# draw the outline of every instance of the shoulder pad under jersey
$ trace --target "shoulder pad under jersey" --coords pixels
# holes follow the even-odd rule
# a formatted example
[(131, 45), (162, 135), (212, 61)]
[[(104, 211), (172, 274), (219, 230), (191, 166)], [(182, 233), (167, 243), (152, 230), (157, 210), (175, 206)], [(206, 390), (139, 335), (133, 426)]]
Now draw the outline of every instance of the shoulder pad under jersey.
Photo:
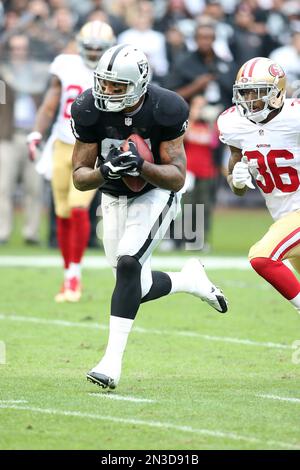
[(176, 93), (172, 91), (162, 88), (156, 87), (152, 87), (153, 93), (152, 97), (153, 107), (153, 114), (156, 122), (160, 125), (168, 127), (172, 127), (178, 125), (182, 123), (188, 119), (189, 111), (188, 105), (184, 99)]
[(96, 123), (99, 116), (99, 112), (95, 106), (91, 87), (77, 97), (73, 103), (71, 109), (72, 118), (73, 118), (75, 122), (82, 126), (90, 126)]

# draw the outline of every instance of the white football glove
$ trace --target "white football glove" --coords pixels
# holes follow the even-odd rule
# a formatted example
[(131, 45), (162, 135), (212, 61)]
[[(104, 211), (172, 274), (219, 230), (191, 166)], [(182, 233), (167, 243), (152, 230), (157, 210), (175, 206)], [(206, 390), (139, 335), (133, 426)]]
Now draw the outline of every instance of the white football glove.
[(232, 176), (232, 183), (234, 187), (238, 189), (242, 189), (246, 186), (251, 189), (255, 189), (255, 187), (252, 182), (251, 175), (249, 172), (248, 164), (248, 160), (246, 156), (243, 156), (241, 160), (241, 161), (236, 163), (233, 169)]
[(38, 149), (42, 141), (42, 135), (39, 131), (34, 131), (27, 135), (26, 143), (27, 142), (29, 157), (31, 161), (35, 161), (37, 157)]

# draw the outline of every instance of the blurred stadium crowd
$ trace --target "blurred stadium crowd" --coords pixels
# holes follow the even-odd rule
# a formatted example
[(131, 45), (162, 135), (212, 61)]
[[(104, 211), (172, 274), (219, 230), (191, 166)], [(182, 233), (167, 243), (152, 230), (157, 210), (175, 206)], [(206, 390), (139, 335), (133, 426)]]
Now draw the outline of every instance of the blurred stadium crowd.
[[(26, 145), (26, 136), (32, 129), (36, 112), (49, 82), (49, 64), (61, 51), (74, 53), (74, 37), (85, 22), (99, 19), (110, 24), (119, 43), (135, 43), (147, 54), (152, 70), (152, 82), (176, 91), (190, 103), (190, 123), (186, 136), (186, 147), (189, 175), (186, 202), (205, 203), (205, 227), (207, 238), (210, 230), (210, 215), (216, 201), (229, 204), (261, 204), (262, 200), (256, 191), (243, 201), (233, 196), (225, 183), (226, 151), (219, 143), (215, 121), (220, 112), (231, 104), (233, 82), (239, 67), (250, 58), (257, 56), (271, 57), (284, 68), (288, 77), (288, 96), (298, 96), (300, 88), (300, 2), (295, 0), (71, 0), (0, 0), (0, 78), (1, 82), (0, 95), (0, 244), (9, 241), (13, 223), (13, 205), (22, 199), (26, 215), (22, 238), (29, 243), (39, 243), (40, 214), (45, 204), (51, 214), (51, 198), (49, 186), (36, 172), (33, 163), (29, 161)], [(55, 245), (54, 216), (50, 224), (49, 243)], [(91, 208), (91, 217), (95, 222), (95, 212), (99, 202), (99, 193)], [(95, 244), (95, 229), (90, 240), (91, 246)]]

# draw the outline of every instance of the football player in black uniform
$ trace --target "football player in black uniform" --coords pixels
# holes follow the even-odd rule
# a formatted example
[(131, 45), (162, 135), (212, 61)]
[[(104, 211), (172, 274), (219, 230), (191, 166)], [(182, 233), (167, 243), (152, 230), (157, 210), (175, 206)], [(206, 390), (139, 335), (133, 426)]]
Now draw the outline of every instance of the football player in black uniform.
[[(115, 388), (120, 379), (122, 359), (128, 336), (140, 304), (176, 292), (187, 292), (204, 300), (217, 310), (223, 313), (227, 311), (227, 304), (223, 294), (207, 277), (201, 263), (196, 259), (188, 260), (181, 271), (168, 273), (151, 271), (151, 254), (180, 210), (180, 191), (185, 183), (186, 159), (183, 144), (183, 136), (187, 125), (188, 107), (184, 100), (175, 93), (149, 84), (149, 65), (146, 57), (138, 48), (128, 45), (119, 45), (105, 51), (94, 73), (94, 87), (81, 94), (72, 105), (72, 126), (76, 141), (73, 154), (73, 180), (76, 188), (83, 191), (101, 187), (102, 194), (103, 240), (106, 255), (115, 273), (116, 282), (111, 301), (110, 329), (108, 343), (104, 357), (87, 375), (87, 379), (103, 387)], [(119, 146), (133, 133), (138, 134), (149, 143), (154, 159), (153, 163), (143, 160), (134, 144), (130, 144), (130, 150), (125, 152)], [(125, 175), (140, 176), (148, 183), (139, 193), (131, 191), (122, 179)]]

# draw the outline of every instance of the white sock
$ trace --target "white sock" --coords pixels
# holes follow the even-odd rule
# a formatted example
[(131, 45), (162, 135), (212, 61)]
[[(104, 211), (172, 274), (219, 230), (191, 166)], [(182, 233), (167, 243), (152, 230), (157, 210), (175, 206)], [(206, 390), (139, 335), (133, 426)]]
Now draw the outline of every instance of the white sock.
[(170, 277), (172, 286), (171, 289), (170, 294), (181, 292), (187, 292), (186, 280), (184, 276), (183, 276), (181, 272), (167, 272), (166, 274)]
[(69, 266), (69, 268), (67, 274), (67, 279), (70, 279), (74, 277), (81, 279), (81, 263), (75, 263), (71, 262)]
[(126, 347), (128, 336), (131, 330), (134, 320), (115, 316), (110, 316), (110, 322), (109, 337), (107, 346), (106, 351), (103, 357), (96, 367), (92, 371), (103, 373), (113, 378), (117, 378), (121, 371), (121, 367), (123, 355)]
[(64, 280), (67, 281), (65, 280), (69, 279), (68, 274), (69, 269), (67, 268), (68, 269), (64, 269)]
[(295, 307), (298, 312), (300, 313), (300, 293), (298, 293), (297, 296), (290, 300), (291, 304)]
[(110, 326), (108, 343), (106, 349), (105, 356), (116, 356), (122, 359), (125, 349), (127, 342), (128, 336), (132, 328), (134, 320), (126, 318), (111, 316), (110, 319)]

